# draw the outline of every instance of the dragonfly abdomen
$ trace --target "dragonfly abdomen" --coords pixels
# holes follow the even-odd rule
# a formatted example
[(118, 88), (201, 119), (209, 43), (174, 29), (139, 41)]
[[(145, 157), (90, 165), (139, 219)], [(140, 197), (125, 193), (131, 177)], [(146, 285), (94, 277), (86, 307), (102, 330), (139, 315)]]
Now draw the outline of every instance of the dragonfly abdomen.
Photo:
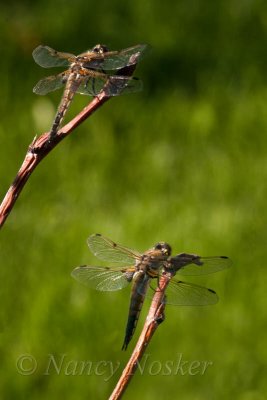
[(74, 96), (79, 85), (78, 81), (77, 83), (77, 78), (70, 76), (69, 76), (64, 93), (62, 98), (56, 115), (50, 132), (50, 136), (52, 137), (56, 135), (60, 125), (67, 111)]
[(137, 324), (144, 300), (150, 278), (142, 271), (138, 271), (135, 275), (133, 285), (128, 317), (125, 335), (124, 342), (121, 350), (126, 350), (131, 339), (133, 335)]

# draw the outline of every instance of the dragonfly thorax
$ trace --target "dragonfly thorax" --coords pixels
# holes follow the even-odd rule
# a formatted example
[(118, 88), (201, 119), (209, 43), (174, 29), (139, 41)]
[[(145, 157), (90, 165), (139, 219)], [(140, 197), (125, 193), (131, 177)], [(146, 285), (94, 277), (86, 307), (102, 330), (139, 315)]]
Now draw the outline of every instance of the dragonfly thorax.
[(81, 78), (82, 77), (88, 77), (88, 68), (85, 67), (83, 58), (79, 58), (77, 57), (75, 61), (70, 66), (70, 75), (68, 76), (72, 75), (74, 80), (77, 80)]
[(171, 246), (168, 244), (164, 242), (159, 242), (152, 248), (146, 252), (142, 255), (141, 262), (140, 261), (136, 263), (136, 268), (145, 270), (150, 269), (157, 270), (162, 267), (164, 262), (168, 259), (171, 253)]
[(75, 61), (72, 64), (71, 62), (70, 68), (71, 72), (77, 73), (82, 69), (84, 68), (84, 64), (83, 59), (82, 57), (76, 57)]

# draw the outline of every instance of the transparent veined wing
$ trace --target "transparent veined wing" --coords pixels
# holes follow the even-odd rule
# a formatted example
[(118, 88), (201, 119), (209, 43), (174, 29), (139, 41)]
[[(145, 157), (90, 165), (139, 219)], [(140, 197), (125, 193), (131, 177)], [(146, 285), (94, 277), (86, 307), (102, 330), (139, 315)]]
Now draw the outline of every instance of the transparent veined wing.
[(138, 92), (142, 90), (143, 89), (143, 85), (141, 80), (137, 78), (133, 77), (119, 76), (111, 76), (108, 81), (106, 88), (105, 86), (105, 91), (108, 96), (113, 96), (130, 93)]
[(71, 274), (77, 281), (85, 285), (100, 291), (114, 291), (119, 290), (127, 286), (132, 279), (135, 269), (130, 269), (123, 268), (117, 269), (106, 267), (85, 266), (81, 266), (74, 269)]
[(171, 267), (173, 267), (178, 274), (185, 275), (203, 275), (217, 272), (230, 267), (232, 263), (231, 259), (225, 256), (206, 257), (202, 257), (194, 255), (184, 253), (171, 258), (169, 262)]
[(141, 91), (143, 87), (142, 81), (138, 79), (133, 77), (119, 76), (109, 76), (107, 75), (102, 77), (91, 77), (89, 76), (82, 79), (80, 85), (76, 92), (84, 95), (97, 96), (104, 88), (106, 96), (114, 96)]
[(112, 262), (120, 262), (126, 264), (131, 264), (135, 263), (135, 260), (141, 260), (142, 256), (139, 252), (130, 249), (121, 245), (117, 244), (111, 240), (105, 237), (100, 234), (94, 234), (89, 237), (87, 241), (89, 247), (92, 253), (97, 257), (102, 260)]
[[(136, 64), (142, 58), (145, 53), (149, 48), (149, 46), (145, 44), (141, 44), (119, 51), (114, 51), (106, 52), (101, 54), (93, 53), (91, 61), (90, 58), (87, 63), (83, 64), (85, 68), (99, 69), (108, 70), (113, 70), (120, 69), (124, 67)], [(77, 56), (85, 57), (91, 53), (86, 52)]]
[(85, 76), (81, 78), (80, 84), (76, 90), (77, 93), (84, 95), (95, 96), (99, 94), (108, 80), (108, 76), (98, 77), (97, 78), (92, 76), (91, 77), (89, 73), (88, 76)]
[(34, 49), (34, 50), (32, 54), (35, 62), (39, 65), (44, 68), (57, 67), (67, 67), (71, 64), (70, 63), (74, 61), (76, 57), (72, 54), (68, 53), (59, 52), (53, 49), (48, 46), (43, 46), (41, 45)]
[(172, 279), (170, 282), (166, 291), (166, 304), (169, 304), (183, 306), (211, 305), (218, 302), (218, 297), (216, 293), (211, 289), (190, 283), (182, 282), (184, 281), (179, 281)]
[(41, 80), (37, 83), (33, 89), (33, 92), (40, 95), (45, 95), (50, 92), (54, 91), (64, 86), (66, 82), (67, 78), (67, 72), (63, 72), (63, 73), (56, 75), (47, 77)]

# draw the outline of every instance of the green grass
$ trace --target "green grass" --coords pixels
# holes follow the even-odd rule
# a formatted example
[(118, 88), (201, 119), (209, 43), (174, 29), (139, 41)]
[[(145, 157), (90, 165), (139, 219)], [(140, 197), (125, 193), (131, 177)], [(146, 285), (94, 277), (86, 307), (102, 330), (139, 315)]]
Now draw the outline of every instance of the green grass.
[[(107, 2), (95, 4), (80, 0), (75, 3), (54, 2), (17, 2), (1, 7), (0, 30), (2, 34), (0, 120), (1, 153), (0, 164), (2, 198), (14, 177), (34, 136), (49, 128), (60, 97), (60, 91), (41, 99), (31, 92), (37, 80), (54, 72), (39, 68), (30, 57), (32, 49), (42, 43), (63, 51), (78, 53), (102, 41), (115, 50), (147, 41), (154, 49), (140, 64), (134, 74), (144, 80), (144, 92), (110, 100), (56, 148), (38, 167), (28, 182), (1, 232), (0, 252), (1, 310), (0, 314), (1, 398), (10, 399), (84, 398), (105, 399), (111, 393), (140, 333), (149, 304), (145, 305), (135, 334), (127, 352), (120, 352), (128, 312), (129, 290), (109, 294), (94, 292), (78, 284), (69, 274), (76, 265), (99, 263), (87, 249), (86, 240), (90, 234), (99, 232), (127, 246), (143, 251), (159, 240), (170, 242), (174, 252), (193, 252), (202, 255), (227, 255), (233, 259), (233, 267), (221, 273), (189, 280), (215, 289), (221, 300), (216, 306), (202, 308), (166, 307), (166, 321), (158, 329), (148, 349), (144, 373), (137, 372), (125, 395), (125, 399), (214, 399), (263, 400), (267, 391), (266, 382), (266, 253), (267, 141), (265, 24), (263, 2), (240, 4), (236, 2), (179, 2), (174, 7), (172, 2)], [(213, 362), (203, 375), (153, 373), (153, 367), (170, 361), (175, 365), (180, 354), (185, 361)], [(28, 376), (18, 373), (15, 362), (24, 353), (32, 354), (37, 362), (37, 370)], [(77, 95), (66, 118), (73, 116), (87, 104), (88, 98)], [(92, 363), (91, 374), (79, 374), (77, 368), (83, 360)], [(51, 353), (57, 362), (63, 358), (60, 374), (53, 367), (47, 373)], [(119, 366), (115, 374), (108, 376), (108, 365)]]

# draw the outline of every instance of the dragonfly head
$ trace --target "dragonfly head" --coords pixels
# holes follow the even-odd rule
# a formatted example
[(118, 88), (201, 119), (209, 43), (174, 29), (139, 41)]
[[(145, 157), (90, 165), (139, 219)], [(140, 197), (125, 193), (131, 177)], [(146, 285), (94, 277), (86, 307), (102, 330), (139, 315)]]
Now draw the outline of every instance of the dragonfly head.
[(160, 250), (162, 254), (162, 255), (166, 256), (170, 256), (171, 254), (171, 250), (172, 252), (171, 246), (165, 242), (161, 242), (157, 243), (154, 247), (155, 250)]
[(99, 54), (103, 54), (109, 51), (108, 47), (105, 45), (98, 44), (94, 46), (92, 50), (95, 53)]

